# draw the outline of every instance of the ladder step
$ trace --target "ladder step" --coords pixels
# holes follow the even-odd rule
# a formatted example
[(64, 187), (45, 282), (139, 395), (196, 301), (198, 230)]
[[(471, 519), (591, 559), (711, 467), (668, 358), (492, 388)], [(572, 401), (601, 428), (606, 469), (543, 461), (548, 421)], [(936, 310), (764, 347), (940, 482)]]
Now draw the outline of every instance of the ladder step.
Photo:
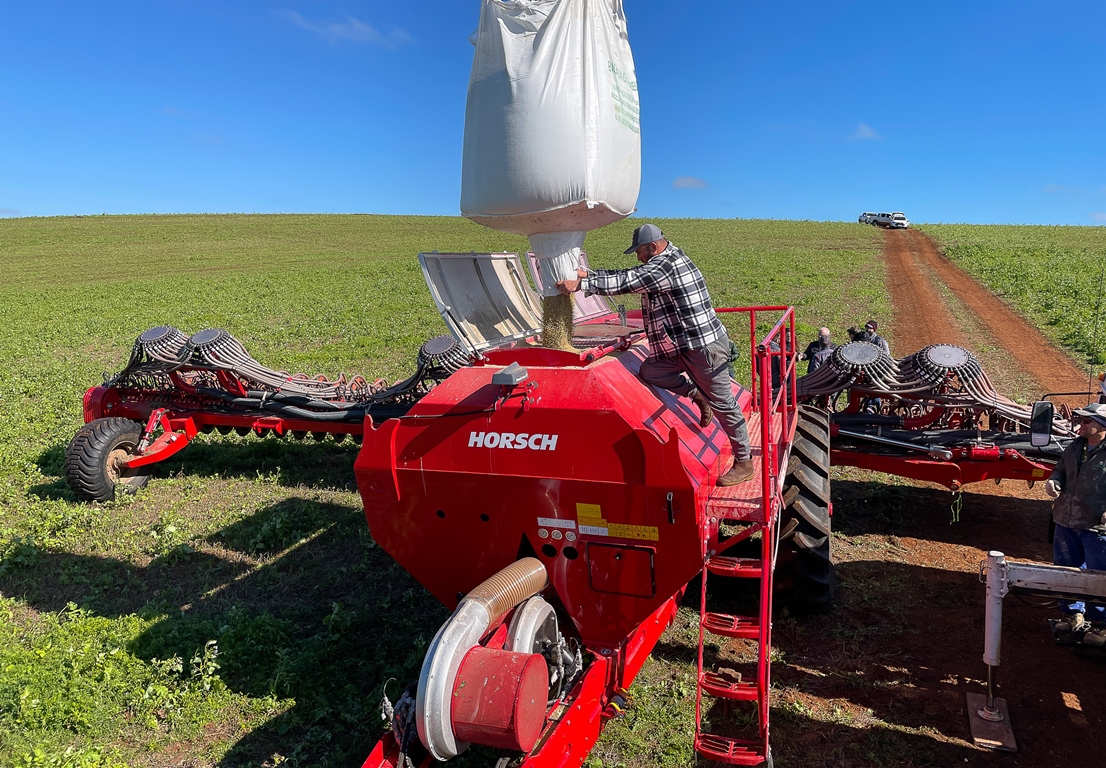
[(753, 766), (760, 765), (766, 762), (766, 748), (764, 742), (736, 739), (712, 734), (700, 733), (696, 735), (695, 750), (707, 758), (724, 764)]
[(710, 573), (722, 576), (748, 578), (760, 578), (762, 574), (762, 561), (758, 558), (744, 558), (725, 556), (714, 556), (707, 560), (706, 566)]
[(747, 681), (729, 674), (708, 671), (703, 673), (699, 682), (700, 686), (704, 692), (717, 698), (732, 700), (754, 701), (758, 700), (758, 687), (756, 681)]
[(702, 618), (702, 625), (705, 630), (717, 635), (734, 638), (759, 639), (760, 635), (760, 623), (758, 617), (739, 616), (710, 612), (706, 612)]

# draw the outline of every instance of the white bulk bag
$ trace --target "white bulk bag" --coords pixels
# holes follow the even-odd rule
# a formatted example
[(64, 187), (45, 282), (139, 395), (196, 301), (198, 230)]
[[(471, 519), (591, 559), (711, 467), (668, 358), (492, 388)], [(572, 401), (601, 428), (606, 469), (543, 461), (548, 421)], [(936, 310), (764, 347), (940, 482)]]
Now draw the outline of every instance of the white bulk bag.
[(463, 216), (496, 230), (531, 236), (531, 247), (551, 272), (548, 276), (562, 280), (573, 273), (586, 232), (624, 218), (634, 211), (640, 184), (639, 108), (635, 72), (621, 0), (483, 0), (467, 103), (463, 153), (461, 208)]

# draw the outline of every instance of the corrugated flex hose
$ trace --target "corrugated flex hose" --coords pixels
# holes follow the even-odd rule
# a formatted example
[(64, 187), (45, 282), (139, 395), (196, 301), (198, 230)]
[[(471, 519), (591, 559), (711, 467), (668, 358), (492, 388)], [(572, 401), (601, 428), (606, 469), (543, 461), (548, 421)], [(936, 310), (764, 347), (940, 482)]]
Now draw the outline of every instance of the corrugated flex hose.
[(545, 566), (537, 558), (524, 558), (513, 563), (495, 574), (477, 586), (464, 598), (464, 602), (475, 601), (484, 605), (493, 624), (518, 604), (544, 589), (548, 582), (548, 576)]

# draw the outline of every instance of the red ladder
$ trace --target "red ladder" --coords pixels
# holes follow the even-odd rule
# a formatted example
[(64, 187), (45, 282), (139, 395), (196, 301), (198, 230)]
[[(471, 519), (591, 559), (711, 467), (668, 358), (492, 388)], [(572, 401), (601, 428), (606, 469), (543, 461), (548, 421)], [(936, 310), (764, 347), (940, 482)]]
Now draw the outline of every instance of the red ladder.
[[(717, 554), (709, 555), (702, 575), (697, 677), (695, 750), (705, 757), (723, 764), (754, 766), (771, 763), (769, 744), (769, 705), (772, 601), (774, 549), (774, 525), (754, 522), (738, 536), (721, 543), (727, 547), (761, 532), (761, 558), (742, 558)], [(759, 609), (757, 616), (740, 616), (707, 611), (708, 582), (710, 576), (726, 578), (760, 578)], [(738, 638), (757, 641), (756, 679), (748, 680), (727, 670), (707, 669), (704, 664), (704, 642), (708, 633), (719, 637)], [(703, 730), (703, 695), (723, 700), (726, 713), (735, 702), (756, 702), (758, 731), (755, 739), (740, 739)]]

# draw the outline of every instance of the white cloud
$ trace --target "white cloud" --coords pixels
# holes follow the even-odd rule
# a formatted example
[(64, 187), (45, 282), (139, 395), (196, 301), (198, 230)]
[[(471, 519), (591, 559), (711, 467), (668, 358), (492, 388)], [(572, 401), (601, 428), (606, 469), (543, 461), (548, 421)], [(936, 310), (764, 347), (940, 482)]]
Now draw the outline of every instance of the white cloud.
[(883, 136), (882, 136), (864, 122), (859, 123), (855, 132), (850, 138), (857, 140), (883, 140)]
[(675, 179), (672, 185), (674, 189), (706, 189), (709, 185), (705, 180), (691, 176), (682, 176)]
[(343, 22), (313, 21), (305, 18), (297, 12), (287, 9), (283, 9), (277, 12), (294, 25), (317, 35), (330, 43), (346, 42), (375, 44), (392, 49), (411, 42), (411, 36), (405, 31), (395, 27), (387, 35), (368, 24), (348, 14)]
[(1106, 224), (1106, 212), (1091, 212), (1090, 217), (1093, 221)]

